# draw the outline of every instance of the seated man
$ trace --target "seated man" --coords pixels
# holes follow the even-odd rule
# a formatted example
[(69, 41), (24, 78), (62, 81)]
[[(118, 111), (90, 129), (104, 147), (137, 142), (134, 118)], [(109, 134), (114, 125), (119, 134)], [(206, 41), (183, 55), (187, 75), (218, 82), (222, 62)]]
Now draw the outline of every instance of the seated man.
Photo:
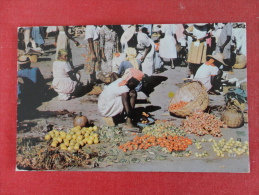
[(18, 94), (22, 104), (25, 103), (31, 104), (38, 99), (40, 92), (42, 92), (44, 85), (44, 79), (39, 69), (40, 68), (32, 68), (30, 67), (31, 63), (29, 58), (26, 56), (20, 56), (18, 60), (18, 64), (20, 65), (20, 69), (22, 69), (18, 71), (18, 77), (21, 77), (23, 80), (23, 84), (18, 83)]
[(135, 106), (135, 102), (137, 98), (137, 94), (135, 90), (136, 87), (142, 79), (144, 75), (141, 71), (132, 68), (128, 68), (125, 72), (123, 76), (110, 84), (106, 87), (105, 87), (103, 91), (100, 95), (98, 101), (98, 109), (101, 114), (105, 117), (113, 117), (114, 119), (124, 112), (126, 113), (126, 122), (124, 126), (124, 129), (128, 129), (133, 128), (132, 120), (134, 113), (133, 115), (133, 110)]
[(220, 95), (220, 93), (216, 91), (219, 89), (221, 83), (220, 83), (222, 75), (223, 75), (223, 70), (222, 72), (223, 66), (221, 65), (226, 65), (223, 60), (224, 59), (224, 55), (220, 53), (218, 53), (212, 56), (210, 55), (207, 56), (207, 62), (206, 62), (202, 65), (201, 65), (197, 71), (193, 80), (195, 81), (199, 81), (204, 85), (207, 90), (209, 94), (216, 95)]

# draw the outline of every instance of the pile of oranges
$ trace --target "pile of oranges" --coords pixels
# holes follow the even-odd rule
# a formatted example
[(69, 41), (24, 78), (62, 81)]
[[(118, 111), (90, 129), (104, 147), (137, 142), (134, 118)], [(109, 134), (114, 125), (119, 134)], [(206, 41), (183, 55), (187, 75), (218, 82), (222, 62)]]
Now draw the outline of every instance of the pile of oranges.
[(129, 150), (131, 151), (139, 149), (147, 149), (150, 147), (155, 146), (159, 146), (165, 148), (170, 152), (177, 151), (183, 151), (187, 149), (189, 145), (193, 144), (192, 143), (192, 140), (188, 138), (183, 136), (179, 136), (175, 135), (176, 136), (169, 135), (167, 136), (165, 135), (161, 137), (150, 136), (146, 134), (142, 136), (136, 136), (130, 143), (130, 141), (124, 144), (119, 146), (119, 148), (126, 152)]
[(189, 102), (181, 101), (174, 104), (172, 104), (169, 106), (169, 110), (171, 111), (176, 110), (178, 110), (186, 106)]

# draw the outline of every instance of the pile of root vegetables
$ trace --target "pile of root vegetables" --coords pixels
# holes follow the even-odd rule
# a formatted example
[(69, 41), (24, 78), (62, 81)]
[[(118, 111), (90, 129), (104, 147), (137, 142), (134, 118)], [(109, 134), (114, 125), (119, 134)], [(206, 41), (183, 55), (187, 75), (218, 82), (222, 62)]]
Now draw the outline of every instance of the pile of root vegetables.
[(197, 136), (201, 136), (210, 134), (215, 137), (219, 137), (222, 136), (220, 128), (223, 127), (223, 128), (227, 128), (227, 127), (222, 121), (218, 119), (213, 115), (200, 111), (196, 111), (189, 117), (182, 121), (182, 127), (187, 133), (191, 133), (197, 135)]

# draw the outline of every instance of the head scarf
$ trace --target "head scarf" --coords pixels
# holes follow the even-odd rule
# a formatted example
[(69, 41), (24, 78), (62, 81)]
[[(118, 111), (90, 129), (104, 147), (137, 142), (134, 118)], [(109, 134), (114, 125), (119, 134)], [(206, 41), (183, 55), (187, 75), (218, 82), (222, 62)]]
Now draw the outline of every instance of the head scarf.
[(63, 61), (65, 60), (61, 60), (59, 59), (60, 57), (61, 56), (69, 53), (68, 52), (66, 49), (60, 49), (58, 53), (58, 57), (58, 61)]
[(139, 65), (136, 59), (136, 57), (137, 53), (135, 48), (128, 47), (126, 51), (127, 56), (126, 60), (130, 62), (132, 64), (134, 69), (139, 70)]
[(131, 68), (127, 69), (126, 70), (123, 76), (122, 77), (122, 81), (117, 85), (119, 86), (123, 86), (127, 84), (127, 83), (132, 77), (138, 80), (139, 81), (141, 81), (144, 76), (143, 72), (142, 71)]

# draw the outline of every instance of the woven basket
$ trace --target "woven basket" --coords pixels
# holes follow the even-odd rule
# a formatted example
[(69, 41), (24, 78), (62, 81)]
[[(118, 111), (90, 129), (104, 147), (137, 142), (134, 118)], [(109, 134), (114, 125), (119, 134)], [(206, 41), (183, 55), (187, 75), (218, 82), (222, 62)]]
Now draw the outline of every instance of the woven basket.
[[(173, 115), (181, 117), (185, 117), (191, 115), (194, 111), (198, 110), (202, 110), (203, 111), (208, 107), (209, 103), (209, 98), (206, 89), (201, 82), (195, 81), (193, 81), (182, 86), (171, 100), (169, 104), (168, 111)], [(178, 102), (182, 101), (189, 102), (188, 104), (180, 109), (176, 110), (170, 110), (170, 105), (178, 103)]]
[(247, 82), (243, 82), (240, 84), (240, 88), (245, 91), (247, 91)]
[(247, 60), (245, 55), (241, 54), (242, 55), (237, 55), (236, 57), (236, 61), (234, 66), (233, 67), (233, 68), (238, 69), (242, 69), (246, 67)]
[(222, 114), (221, 119), (228, 127), (233, 128), (237, 128), (243, 126), (244, 122), (244, 117), (243, 113), (240, 108), (234, 105), (228, 104), (225, 111)]

